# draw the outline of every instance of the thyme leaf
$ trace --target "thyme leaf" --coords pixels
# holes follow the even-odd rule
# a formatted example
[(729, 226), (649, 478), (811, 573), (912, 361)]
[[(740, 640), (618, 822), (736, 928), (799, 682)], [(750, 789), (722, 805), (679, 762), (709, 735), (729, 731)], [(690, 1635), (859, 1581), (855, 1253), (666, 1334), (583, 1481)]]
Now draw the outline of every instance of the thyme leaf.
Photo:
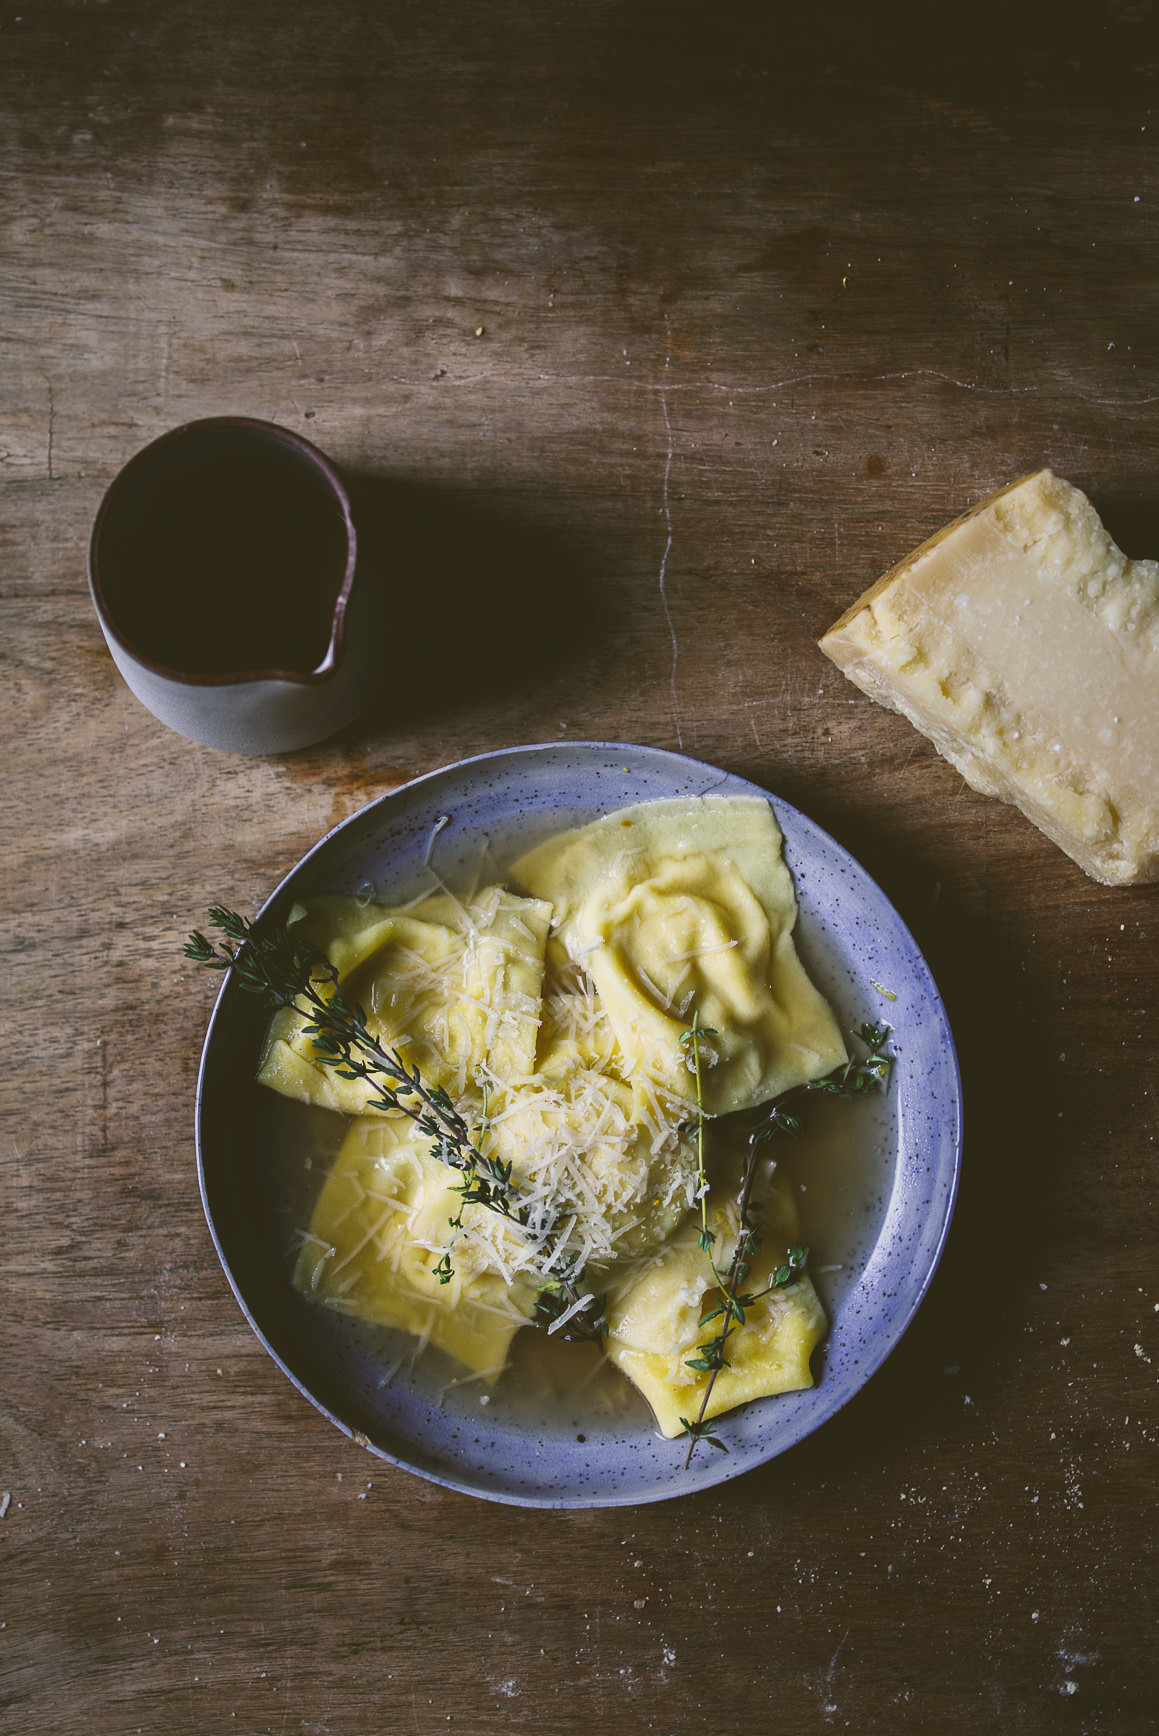
[(728, 1449), (724, 1442), (712, 1432), (711, 1424), (705, 1422), (700, 1418), (692, 1420), (683, 1417), (679, 1419), (683, 1433), (690, 1437), (689, 1458), (697, 1442), (703, 1440), (727, 1454)]
[(703, 1103), (702, 1072), (702, 1044), (705, 1037), (716, 1035), (716, 1028), (700, 1025), (699, 1010), (694, 1010), (693, 1025), (680, 1034), (679, 1042), (687, 1051), (696, 1086), (696, 1116), (681, 1123), (681, 1131), (695, 1130), (698, 1180), (697, 1197), (699, 1203), (700, 1221), (698, 1244), (700, 1251), (707, 1254), (715, 1276), (719, 1278), (711, 1255), (716, 1236), (707, 1227), (707, 1204), (708, 1184), (705, 1167), (705, 1113)]

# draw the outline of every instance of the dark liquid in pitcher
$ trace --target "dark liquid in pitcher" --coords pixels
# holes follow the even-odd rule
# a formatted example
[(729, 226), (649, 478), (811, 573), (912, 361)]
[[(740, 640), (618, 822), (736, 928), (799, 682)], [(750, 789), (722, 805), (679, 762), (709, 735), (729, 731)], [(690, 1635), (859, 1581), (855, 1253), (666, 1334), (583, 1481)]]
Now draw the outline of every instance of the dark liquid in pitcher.
[(258, 431), (219, 427), (193, 431), (145, 456), (108, 503), (100, 530), (97, 572), (108, 615), (135, 652), (148, 661), (187, 675), (208, 675), (281, 670), (308, 674), (323, 661), (330, 641), (334, 606), (345, 575), (348, 547), (344, 516), (326, 481), (305, 456)]

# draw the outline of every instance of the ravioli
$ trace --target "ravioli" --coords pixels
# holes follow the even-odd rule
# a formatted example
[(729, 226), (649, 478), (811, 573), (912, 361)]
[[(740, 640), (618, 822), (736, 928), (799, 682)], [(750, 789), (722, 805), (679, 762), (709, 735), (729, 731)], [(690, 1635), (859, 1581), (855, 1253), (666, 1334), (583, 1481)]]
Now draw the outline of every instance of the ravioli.
[[(847, 1058), (831, 1009), (806, 975), (792, 939), (798, 908), (772, 807), (760, 798), (709, 797), (641, 803), (550, 841), (515, 863), (515, 892), (495, 885), (461, 901), (447, 893), (394, 909), (339, 896), (313, 898), (295, 909), (291, 922), (329, 961), (344, 996), (363, 1007), (369, 1032), (433, 1090), (444, 1090), (483, 1151), (506, 1169), (520, 1222), (462, 1201), (462, 1176), (403, 1112), (373, 1112), (374, 1087), (342, 1077), (320, 1059), (298, 1010), (282, 1010), (271, 1024), (258, 1078), (286, 1094), (355, 1117), (317, 1200), (295, 1269), (297, 1288), (323, 1305), (434, 1344), (478, 1377), (493, 1381), (553, 1272), (583, 1273), (581, 1289), (606, 1297), (607, 1355), (647, 1398), (666, 1436), (699, 1414), (709, 1375), (687, 1367), (716, 1328), (699, 1322), (719, 1294), (710, 1261), (697, 1244), (698, 1128), (712, 1141), (714, 1120), (826, 1075)], [(712, 1388), (706, 1417), (759, 1397), (810, 1386), (810, 1354), (825, 1330), (825, 1316), (807, 1277), (751, 1303)], [(790, 1198), (774, 1187), (760, 1206), (762, 1240), (745, 1290), (764, 1291), (798, 1231)], [(707, 1202), (719, 1258), (727, 1264), (738, 1230), (736, 1199), (714, 1185)], [(702, 1030), (699, 1121), (694, 1056), (681, 1040), (695, 1017)], [(734, 1150), (729, 1174), (745, 1164)]]
[[(697, 1240), (697, 1224), (689, 1224), (651, 1260), (614, 1288), (609, 1297), (607, 1357), (636, 1385), (650, 1405), (663, 1435), (671, 1438), (683, 1433), (682, 1419), (697, 1419), (711, 1376), (687, 1365), (700, 1354), (699, 1347), (720, 1330), (720, 1319), (701, 1325), (701, 1316), (721, 1300), (710, 1268)], [(826, 1330), (826, 1317), (810, 1280), (805, 1274), (783, 1289), (772, 1290), (746, 1308), (744, 1323), (728, 1339), (724, 1351), (727, 1364), (717, 1375), (704, 1414), (706, 1420), (754, 1399), (812, 1387), (810, 1356)], [(766, 1289), (797, 1235), (796, 1215), (788, 1195), (776, 1193), (762, 1212), (762, 1239), (743, 1289), (752, 1295)], [(716, 1247), (732, 1249), (738, 1228), (735, 1209), (717, 1207), (710, 1214), (710, 1226), (717, 1234)]]
[[(485, 1080), (504, 1084), (534, 1072), (549, 907), (538, 900), (521, 898), (495, 886), (462, 903), (444, 894), (399, 911), (337, 895), (309, 899), (291, 919), (297, 932), (329, 957), (344, 995), (365, 1007), (369, 1032), (412, 1067), (417, 1065), (425, 1085), (442, 1087), (456, 1097)], [(258, 1079), (283, 1094), (352, 1115), (366, 1112), (375, 1093), (363, 1079), (347, 1080), (320, 1063), (299, 1012), (284, 1008), (270, 1024)]]
[(449, 1221), (459, 1210), (458, 1174), (429, 1154), (430, 1139), (408, 1119), (376, 1116), (354, 1120), (318, 1198), (297, 1263), (294, 1284), (311, 1299), (374, 1324), (399, 1328), (437, 1346), (473, 1372), (493, 1381), (504, 1366), (513, 1334), (531, 1318), (536, 1290), (534, 1281), (518, 1270), (527, 1253), (513, 1231), (493, 1214), (471, 1206), (464, 1211), (465, 1232), (453, 1244), (453, 1278), (444, 1286), (432, 1272), (450, 1238)]
[(589, 973), (615, 1034), (626, 1074), (642, 1092), (657, 1089), (694, 1102), (696, 1089), (687, 1049), (679, 1042), (694, 1013), (715, 1033), (702, 1044), (702, 1091), (705, 1110), (717, 1115), (760, 1104), (794, 1086), (819, 1078), (847, 1059), (845, 1047), (829, 1006), (805, 973), (791, 937), (798, 909), (772, 808), (762, 798), (711, 796), (640, 803), (552, 840), (517, 861), (512, 872), (517, 883), (553, 906), (555, 927), (570, 957)]

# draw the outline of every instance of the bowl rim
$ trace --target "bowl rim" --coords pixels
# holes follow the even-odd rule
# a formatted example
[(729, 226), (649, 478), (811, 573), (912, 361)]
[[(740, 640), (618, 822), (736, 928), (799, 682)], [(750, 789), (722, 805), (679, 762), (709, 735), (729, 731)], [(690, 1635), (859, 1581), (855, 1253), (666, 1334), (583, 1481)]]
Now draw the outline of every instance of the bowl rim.
[[(769, 800), (779, 821), (784, 815), (815, 832), (852, 865), (891, 914), (900, 938), (925, 972), (945, 1046), (943, 1057), (951, 1100), (945, 1121), (951, 1158), (939, 1195), (941, 1216), (923, 1268), (906, 1288), (904, 1309), (862, 1359), (856, 1383), (849, 1392), (825, 1399), (823, 1384), (787, 1398), (820, 1396), (820, 1414), (757, 1458), (717, 1454), (700, 1461), (694, 1482), (676, 1474), (660, 1486), (602, 1491), (599, 1495), (493, 1487), (450, 1470), (420, 1463), (374, 1441), (309, 1386), (261, 1324), (231, 1263), (210, 1202), (203, 1141), (203, 1110), (214, 1032), (233, 984), (228, 974), (215, 999), (203, 1046), (196, 1087), (196, 1139), (199, 1188), (206, 1220), (220, 1263), (243, 1314), (261, 1344), (296, 1389), (342, 1433), (386, 1463), (458, 1492), (508, 1505), (551, 1510), (640, 1505), (703, 1491), (758, 1468), (803, 1442), (838, 1413), (867, 1385), (908, 1332), (938, 1270), (952, 1224), (962, 1169), (964, 1117), (960, 1066), (946, 1008), (929, 968), (908, 927), (874, 879), (837, 839), (791, 804), (740, 774), (723, 774)], [(675, 751), (631, 743), (579, 740), (525, 744), (489, 751), (440, 766), (379, 795), (326, 832), (287, 872), (253, 918), (258, 924), (286, 897), (291, 885), (333, 840), (350, 828), (365, 824), (373, 810), (436, 780), (520, 756), (577, 751), (615, 755), (634, 753), (721, 779), (721, 769)], [(878, 1239), (867, 1253), (867, 1268), (880, 1258), (889, 1206)], [(889, 1191), (890, 1201), (901, 1185), (902, 1153), (900, 1147)], [(830, 1343), (836, 1321), (831, 1317), (825, 1343)], [(756, 1406), (741, 1406), (738, 1415)]]

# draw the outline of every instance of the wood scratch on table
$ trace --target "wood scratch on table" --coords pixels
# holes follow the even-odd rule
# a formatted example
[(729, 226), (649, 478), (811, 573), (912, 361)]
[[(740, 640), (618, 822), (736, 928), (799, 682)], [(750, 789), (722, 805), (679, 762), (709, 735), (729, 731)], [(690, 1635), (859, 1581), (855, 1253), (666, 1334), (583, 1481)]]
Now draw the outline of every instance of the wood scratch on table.
[[(1023, 386), (985, 385), (975, 380), (962, 379), (941, 370), (923, 367), (871, 373), (860, 370), (831, 371), (811, 370), (756, 384), (740, 384), (704, 379), (685, 382), (653, 381), (616, 375), (582, 375), (539, 373), (533, 377), (541, 383), (584, 384), (617, 384), (632, 390), (657, 393), (663, 397), (676, 393), (706, 391), (742, 396), (760, 395), (815, 383), (849, 383), (870, 385), (915, 379), (927, 379), (952, 385), (962, 390), (997, 396), (1040, 393), (1041, 387), (1035, 383)], [(1151, 397), (1126, 401), (1131, 404), (1151, 402)]]
[[(811, 371), (757, 384), (739, 384), (703, 379), (686, 382), (652, 381), (615, 375), (577, 375), (540, 373), (532, 376), (538, 382), (570, 385), (613, 384), (633, 391), (657, 393), (666, 398), (674, 393), (702, 392), (725, 393), (736, 397), (761, 395), (813, 384), (851, 384), (868, 386), (913, 380), (926, 380), (944, 383), (961, 390), (986, 396), (1040, 395), (1042, 388), (1037, 382), (1020, 385), (1000, 384), (988, 385), (976, 380), (959, 378), (942, 370), (924, 367), (869, 373), (859, 370), (836, 372)], [(1093, 396), (1077, 391), (1080, 400), (1110, 408), (1127, 409), (1144, 407), (1158, 401), (1159, 394), (1114, 398)]]
[(841, 1653), (848, 1640), (850, 1631), (847, 1627), (829, 1662), (823, 1678), (823, 1686), (825, 1699), (821, 1709), (827, 1721), (837, 1714), (838, 1707), (834, 1697), (834, 1683), (838, 1661)]
[(517, 1581), (493, 1575), (491, 1577), (492, 1583), (519, 1591), (525, 1597), (531, 1598), (535, 1601), (541, 1603), (545, 1601), (545, 1593), (537, 1592), (533, 1585), (525, 1585)]
[(103, 1034), (97, 1037), (97, 1154), (105, 1157), (109, 1152), (108, 1106), (109, 1090), (109, 1069), (108, 1052), (105, 1038)]
[(660, 401), (664, 418), (667, 446), (662, 489), (662, 513), (665, 523), (666, 539), (659, 570), (659, 592), (670, 636), (672, 652), (670, 674), (670, 690), (672, 715), (678, 747), (682, 750), (684, 745), (678, 712), (677, 691), (677, 674), (679, 658), (678, 639), (667, 595), (666, 582), (669, 557), (673, 542), (672, 521), (669, 494), (669, 482), (673, 456), (673, 441), (667, 399), (662, 391)]
[[(1007, 397), (1041, 394), (1042, 388), (1037, 382), (1020, 385), (983, 383), (977, 380), (960, 378), (942, 370), (924, 367), (871, 373), (859, 370), (824, 372), (816, 370), (751, 385), (704, 379), (681, 382), (602, 374), (538, 373), (523, 376), (528, 382), (576, 387), (610, 385), (630, 391), (656, 394), (665, 400), (675, 393), (716, 393), (739, 397), (759, 396), (805, 386), (850, 384), (868, 386), (920, 380), (943, 383), (963, 391), (986, 396)], [(1124, 409), (1143, 408), (1159, 401), (1159, 394), (1153, 393), (1132, 397), (1107, 397), (1086, 393), (1076, 388), (1077, 399), (1103, 408)], [(491, 379), (509, 386), (513, 375), (492, 368), (468, 375), (457, 376), (449, 372), (436, 377), (450, 386), (463, 386)], [(429, 379), (392, 373), (390, 383), (421, 388), (429, 383)]]
[(47, 443), (47, 480), (54, 480), (55, 399), (51, 380), (47, 380), (48, 410)]
[(905, 772), (913, 760), (924, 740), (929, 739), (916, 732), (913, 740), (912, 740), (907, 754), (899, 769), (899, 773)]

